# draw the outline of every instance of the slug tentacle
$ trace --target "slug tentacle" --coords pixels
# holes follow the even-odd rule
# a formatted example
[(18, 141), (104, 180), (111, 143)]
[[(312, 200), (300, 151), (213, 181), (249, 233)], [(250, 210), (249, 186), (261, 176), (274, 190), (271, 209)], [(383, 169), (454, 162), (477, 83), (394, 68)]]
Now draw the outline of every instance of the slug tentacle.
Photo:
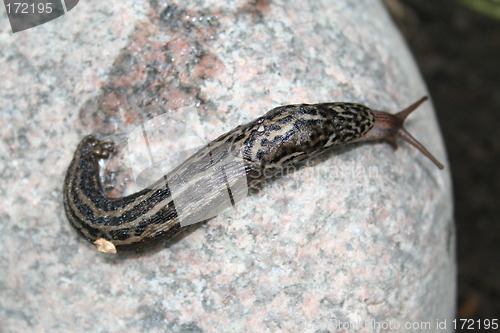
[(373, 111), (375, 119), (374, 125), (366, 135), (356, 141), (362, 141), (383, 140), (390, 144), (394, 149), (398, 149), (396, 139), (404, 140), (416, 148), (434, 163), (439, 169), (443, 169), (444, 167), (427, 149), (404, 128), (404, 122), (409, 115), (428, 99), (428, 97), (424, 96), (416, 102), (396, 114), (392, 114), (381, 111)]

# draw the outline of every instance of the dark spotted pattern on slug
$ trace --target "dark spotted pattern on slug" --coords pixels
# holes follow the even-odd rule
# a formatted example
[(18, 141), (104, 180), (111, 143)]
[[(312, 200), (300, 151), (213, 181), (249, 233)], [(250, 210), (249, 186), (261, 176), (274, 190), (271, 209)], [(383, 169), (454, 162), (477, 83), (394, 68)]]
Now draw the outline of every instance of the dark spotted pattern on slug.
[[(171, 184), (176, 183), (175, 193), (181, 193), (186, 200), (182, 206), (187, 215), (195, 219), (201, 216), (215, 216), (227, 207), (220, 205), (220, 199), (226, 195), (229, 188), (235, 188), (232, 198), (242, 197), (235, 186), (242, 178), (246, 178), (247, 186), (252, 187), (265, 179), (273, 176), (276, 172), (307, 158), (337, 146), (356, 141), (385, 140), (396, 147), (396, 138), (400, 138), (414, 145), (442, 169), (441, 164), (403, 128), (404, 119), (427, 98), (423, 98), (406, 109), (394, 115), (370, 109), (363, 105), (351, 103), (331, 103), (290, 105), (278, 107), (249, 123), (239, 126), (209, 143), (172, 171), (146, 189), (125, 197), (113, 199), (106, 196), (100, 183), (98, 160), (109, 156), (113, 150), (113, 143), (98, 140), (92, 136), (85, 137), (79, 145), (67, 172), (63, 188), (65, 212), (71, 225), (87, 240), (106, 244), (119, 250), (140, 248), (170, 237), (183, 228), (180, 223), (178, 207), (172, 197)], [(241, 163), (235, 162), (235, 157), (240, 157)], [(214, 169), (219, 171), (215, 175), (209, 171)]]

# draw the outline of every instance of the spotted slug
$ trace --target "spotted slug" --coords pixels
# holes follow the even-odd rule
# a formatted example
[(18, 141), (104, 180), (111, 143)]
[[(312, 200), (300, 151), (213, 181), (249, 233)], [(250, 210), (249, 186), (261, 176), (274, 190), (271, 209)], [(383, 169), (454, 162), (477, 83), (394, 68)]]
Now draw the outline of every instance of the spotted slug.
[(63, 188), (65, 213), (70, 223), (83, 238), (97, 245), (100, 251), (113, 253), (117, 251), (132, 250), (148, 246), (170, 238), (189, 224), (205, 220), (220, 213), (227, 208), (227, 196), (232, 204), (244, 196), (248, 187), (254, 187), (264, 180), (275, 176), (277, 172), (323, 152), (348, 143), (370, 141), (385, 141), (397, 148), (396, 140), (401, 139), (411, 144), (432, 161), (441, 170), (444, 166), (421, 144), (406, 131), (403, 124), (408, 115), (428, 98), (424, 97), (399, 113), (393, 114), (373, 110), (361, 104), (336, 102), (332, 103), (288, 105), (274, 108), (262, 116), (246, 124), (241, 125), (213, 140), (151, 186), (125, 197), (111, 198), (106, 195), (100, 180), (99, 160), (108, 158), (114, 150), (113, 142), (99, 140), (94, 136), (87, 136), (79, 144), (67, 171)]

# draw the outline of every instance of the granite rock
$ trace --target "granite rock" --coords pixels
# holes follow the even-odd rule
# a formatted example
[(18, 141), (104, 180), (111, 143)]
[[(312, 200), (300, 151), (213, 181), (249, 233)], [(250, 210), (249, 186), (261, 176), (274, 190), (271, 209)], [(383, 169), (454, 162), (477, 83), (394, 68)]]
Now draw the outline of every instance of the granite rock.
[[(375, 109), (396, 112), (428, 93), (408, 49), (379, 1), (226, 1), (203, 0), (106, 2), (91, 0), (79, 3), (70, 13), (38, 27), (12, 35), (5, 14), (1, 19), (0, 44), (1, 92), (0, 194), (3, 202), (0, 212), (0, 327), (2, 331), (77, 331), (268, 332), (403, 331), (429, 327), (428, 331), (450, 332), (455, 309), (455, 240), (449, 170), (441, 171), (405, 142), (397, 151), (382, 143), (349, 145), (314, 160), (292, 173), (267, 183), (259, 193), (252, 193), (234, 208), (205, 223), (196, 224), (158, 249), (137, 254), (105, 255), (79, 238), (65, 218), (61, 191), (65, 170), (80, 139), (88, 132), (114, 139), (119, 147), (125, 146), (130, 133), (156, 119), (163, 127), (192, 116), (197, 128), (184, 130), (185, 140), (156, 135), (151, 142), (167, 155), (190, 148), (196, 140), (207, 141), (282, 104), (336, 101), (359, 102)], [(442, 161), (446, 162), (445, 151), (431, 103), (425, 104), (407, 120), (407, 128)], [(128, 165), (125, 148), (110, 160), (104, 177), (112, 197), (131, 192), (144, 185), (136, 182), (134, 165)], [(435, 326), (447, 319), (445, 330)]]

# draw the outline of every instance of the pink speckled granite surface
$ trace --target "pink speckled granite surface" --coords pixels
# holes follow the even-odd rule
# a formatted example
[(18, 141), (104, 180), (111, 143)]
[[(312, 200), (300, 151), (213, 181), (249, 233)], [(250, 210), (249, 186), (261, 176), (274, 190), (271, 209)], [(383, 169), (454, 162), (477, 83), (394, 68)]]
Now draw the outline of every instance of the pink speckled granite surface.
[[(111, 256), (99, 253), (76, 235), (64, 217), (61, 189), (64, 173), (79, 140), (87, 133), (110, 136), (122, 144), (126, 135), (156, 115), (175, 118), (188, 108), (196, 110), (208, 140), (281, 104), (350, 101), (364, 103), (376, 109), (396, 111), (427, 93), (410, 54), (378, 1), (226, 1), (141, 1), (82, 1), (70, 13), (45, 25), (12, 35), (4, 12), (0, 19), (1, 142), (0, 275), (0, 332), (50, 331), (135, 332), (139, 331), (206, 332), (361, 332), (384, 331), (385, 325), (429, 323), (433, 332), (450, 332), (455, 303), (455, 248), (449, 173), (438, 169), (406, 143), (396, 152), (384, 144), (353, 145), (319, 158), (290, 175), (274, 181), (218, 217), (193, 227), (162, 248), (147, 253)], [(430, 102), (409, 119), (407, 128), (443, 161), (447, 160)], [(105, 179), (116, 186), (109, 195), (118, 195), (135, 189), (123, 150), (108, 164), (113, 173)], [(436, 320), (448, 320), (447, 330), (436, 329)]]

